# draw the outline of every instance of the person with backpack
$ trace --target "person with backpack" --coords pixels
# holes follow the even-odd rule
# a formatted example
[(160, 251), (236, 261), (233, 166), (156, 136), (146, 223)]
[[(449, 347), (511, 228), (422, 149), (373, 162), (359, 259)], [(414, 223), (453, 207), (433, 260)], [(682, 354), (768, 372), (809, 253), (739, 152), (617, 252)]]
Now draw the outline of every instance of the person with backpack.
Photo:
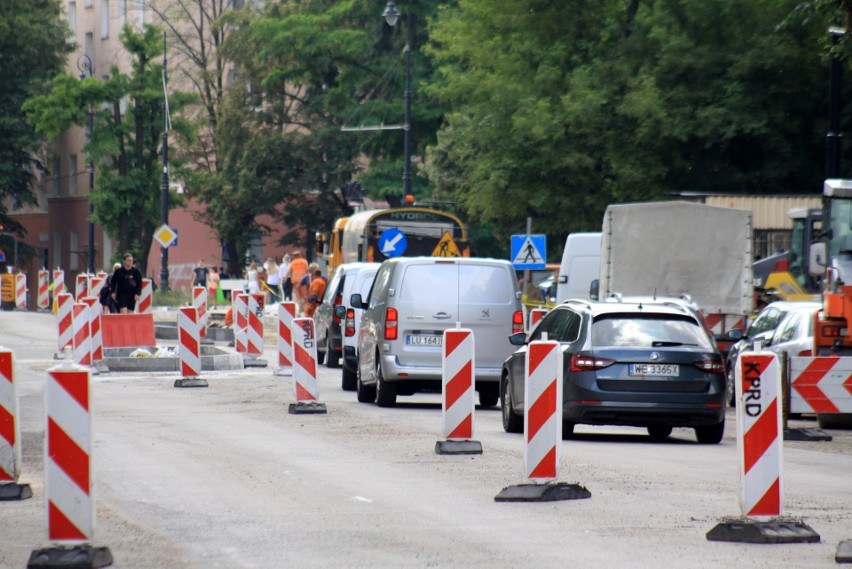
[(114, 271), (110, 281), (110, 285), (111, 295), (120, 313), (123, 314), (131, 313), (135, 310), (136, 302), (141, 294), (142, 290), (142, 277), (141, 273), (133, 264), (134, 260), (132, 254), (128, 252), (123, 255), (123, 265), (119, 267)]

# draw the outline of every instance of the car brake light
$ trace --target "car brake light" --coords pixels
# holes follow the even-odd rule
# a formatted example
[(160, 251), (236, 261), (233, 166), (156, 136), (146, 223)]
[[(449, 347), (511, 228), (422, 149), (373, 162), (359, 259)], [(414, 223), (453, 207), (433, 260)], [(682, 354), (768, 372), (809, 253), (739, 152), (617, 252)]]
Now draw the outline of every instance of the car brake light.
[(582, 355), (577, 354), (573, 354), (571, 358), (571, 372), (577, 372), (590, 371), (603, 369), (615, 363), (615, 360)]
[(512, 326), (512, 334), (518, 333), (524, 331), (524, 323), (523, 314), (520, 310), (513, 313)]
[(809, 350), (804, 350), (799, 352), (797, 355), (799, 357), (811, 357), (812, 355), (812, 350), (808, 349)]
[(824, 337), (828, 337), (839, 338), (847, 335), (845, 326), (822, 326), (822, 332)]
[(354, 319), (354, 309), (350, 308), (346, 311), (345, 330), (345, 336), (350, 337), (354, 336), (355, 332)]
[(697, 361), (692, 364), (704, 371), (711, 373), (717, 374), (721, 374), (725, 373), (725, 366), (723, 362), (719, 360), (701, 360)]
[[(334, 307), (338, 306), (342, 304), (342, 294), (338, 294), (335, 298), (334, 303)], [(334, 324), (335, 323), (339, 324), (340, 322), (340, 318), (335, 314), (334, 309), (335, 308), (332, 308), (332, 312), (333, 316), (332, 320)]]
[(392, 308), (386, 308), (385, 333), (385, 340), (396, 340), (398, 336), (398, 313), (396, 309)]

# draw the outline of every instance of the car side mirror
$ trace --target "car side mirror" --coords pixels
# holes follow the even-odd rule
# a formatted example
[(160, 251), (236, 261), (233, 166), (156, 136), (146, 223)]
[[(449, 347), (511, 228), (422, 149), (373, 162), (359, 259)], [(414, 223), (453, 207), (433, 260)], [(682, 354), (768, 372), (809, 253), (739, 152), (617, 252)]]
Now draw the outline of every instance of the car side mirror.
[(345, 319), (347, 310), (345, 306), (341, 305), (336, 305), (334, 311), (334, 315), (339, 319)]
[(589, 295), (590, 299), (594, 301), (599, 301), (599, 279), (595, 279), (591, 281)]
[(825, 243), (821, 242), (810, 244), (808, 263), (808, 272), (810, 276), (815, 277), (822, 276), (825, 271), (826, 265)]
[(737, 341), (741, 340), (744, 336), (742, 330), (738, 329), (739, 328), (735, 328), (727, 331), (725, 335), (720, 339), (726, 339), (730, 340)]
[(522, 332), (518, 332), (509, 336), (509, 340), (512, 345), (517, 346), (524, 346), (526, 343), (526, 333)]
[(353, 308), (360, 309), (364, 308), (361, 295), (362, 294), (356, 293), (351, 295), (350, 304)]

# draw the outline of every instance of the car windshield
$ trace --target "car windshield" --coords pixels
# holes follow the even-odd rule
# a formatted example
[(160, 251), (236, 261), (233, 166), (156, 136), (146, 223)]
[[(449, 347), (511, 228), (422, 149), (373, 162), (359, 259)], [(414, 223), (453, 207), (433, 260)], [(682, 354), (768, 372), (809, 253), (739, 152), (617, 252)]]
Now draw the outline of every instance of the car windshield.
[(695, 346), (706, 349), (712, 349), (708, 336), (695, 320), (686, 316), (663, 314), (625, 314), (602, 314), (594, 319), (592, 327), (592, 346), (644, 347)]

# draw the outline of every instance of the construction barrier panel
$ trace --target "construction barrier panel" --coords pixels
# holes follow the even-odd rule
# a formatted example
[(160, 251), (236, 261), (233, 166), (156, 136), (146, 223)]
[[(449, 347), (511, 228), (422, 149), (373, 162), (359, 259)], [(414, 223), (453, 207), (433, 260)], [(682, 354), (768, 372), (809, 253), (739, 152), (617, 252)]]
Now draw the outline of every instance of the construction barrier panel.
[(449, 440), (467, 440), (473, 438), (475, 402), (474, 375), (475, 364), (474, 339), (472, 330), (457, 328), (445, 330), (443, 336), (442, 363), (442, 406), (443, 436)]
[(88, 275), (84, 273), (76, 275), (75, 298), (79, 303), (83, 297), (88, 296)]
[(312, 402), (319, 400), (319, 388), (317, 378), (317, 352), (315, 339), (313, 318), (295, 318), (292, 323), (294, 359), (293, 376), (294, 393), (297, 403)]
[(48, 270), (38, 270), (38, 285), (37, 304), (37, 308), (41, 310), (45, 310), (50, 308), (50, 275)]
[(152, 304), (153, 284), (151, 279), (143, 278), (142, 281), (142, 291), (140, 296), (136, 305), (136, 312), (140, 314), (146, 314), (151, 312), (152, 308)]
[(736, 387), (737, 438), (741, 491), (740, 503), (743, 515), (761, 521), (781, 515), (783, 490), (781, 474), (783, 443), (780, 366), (776, 355), (769, 352), (746, 351), (740, 354), (735, 371)]
[(17, 386), (14, 376), (14, 353), (9, 349), (0, 347), (0, 485), (17, 482), (20, 475), (21, 456), (20, 437), (18, 418), (18, 404)]
[(155, 329), (152, 313), (144, 314), (130, 314), (103, 314), (101, 318), (103, 342), (105, 348), (156, 346)]
[(103, 360), (104, 356), (103, 347), (102, 324), (102, 306), (99, 297), (90, 297), (82, 298), (82, 302), (89, 306), (91, 340), (92, 354), (92, 361), (97, 362)]
[(67, 292), (66, 289), (64, 279), (64, 271), (60, 269), (54, 269), (53, 272), (53, 294), (55, 299), (59, 294)]
[(263, 352), (263, 337), (264, 333), (263, 320), (263, 315), (265, 295), (261, 293), (253, 293), (248, 296), (248, 309), (247, 314), (248, 318), (247, 335), (247, 346), (246, 353), (253, 355), (261, 355)]
[(87, 304), (80, 302), (72, 305), (73, 349), (73, 357), (74, 363), (84, 366), (92, 366), (92, 350), (90, 320), (90, 311)]
[(99, 298), (101, 292), (104, 286), (106, 286), (106, 278), (98, 275), (90, 278), (89, 283), (89, 297)]
[(16, 291), (15, 296), (15, 304), (17, 309), (23, 310), (27, 309), (27, 279), (26, 275), (22, 273), (15, 274)]
[(248, 311), (249, 295), (237, 292), (233, 310), (234, 320), (235, 349), (237, 353), (247, 353), (248, 337)]
[(794, 357), (790, 359), (791, 388), (790, 393), (790, 413), (852, 413), (852, 357), (830, 357)]
[(86, 368), (66, 362), (48, 370), (45, 388), (45, 409), (46, 413), (45, 440), (46, 453), (45, 468), (45, 484), (47, 511), (47, 540), (66, 545), (87, 543), (93, 539), (95, 517), (92, 496), (91, 457), (92, 446), (90, 396), (90, 371)]
[(532, 329), (548, 312), (548, 310), (543, 308), (533, 308), (530, 312), (529, 328)]
[(73, 299), (72, 295), (65, 293), (60, 293), (55, 296), (56, 300), (56, 309), (58, 328), (58, 351), (61, 353), (67, 346), (72, 346), (73, 340), (72, 313)]
[(193, 305), (198, 310), (198, 322), (199, 334), (202, 338), (206, 337), (206, 329), (208, 321), (207, 310), (208, 293), (206, 287), (198, 286), (192, 287)]
[(529, 344), (525, 364), (525, 400), (524, 433), (525, 440), (524, 455), (525, 476), (532, 482), (539, 483), (555, 481), (557, 477), (561, 456), (563, 385), (562, 351), (559, 343), (554, 341), (534, 341)]
[(293, 363), (292, 329), (296, 311), (296, 304), (293, 302), (280, 302), (278, 308), (278, 373), (292, 374)]
[(193, 378), (199, 376), (201, 371), (200, 349), (199, 318), (197, 309), (193, 307), (184, 307), (179, 309), (178, 321), (179, 333), (179, 352), (181, 364), (181, 373), (184, 378)]

